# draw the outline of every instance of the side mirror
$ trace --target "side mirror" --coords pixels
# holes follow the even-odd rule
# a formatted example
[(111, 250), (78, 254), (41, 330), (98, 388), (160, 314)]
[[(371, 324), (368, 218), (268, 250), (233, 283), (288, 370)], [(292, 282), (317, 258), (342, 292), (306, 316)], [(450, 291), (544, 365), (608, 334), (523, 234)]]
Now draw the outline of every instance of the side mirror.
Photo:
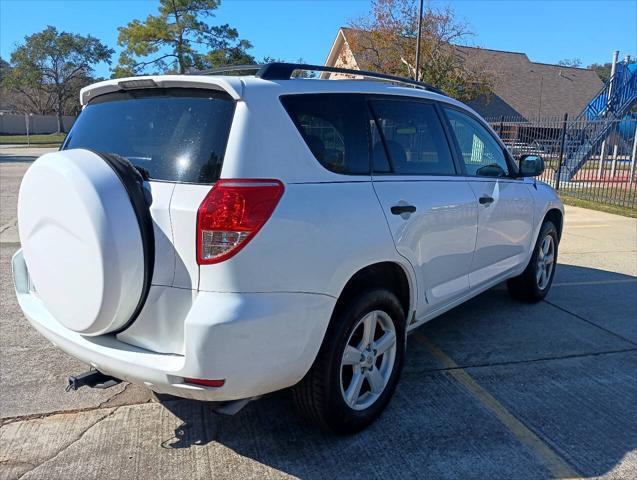
[(519, 157), (519, 177), (535, 177), (541, 175), (545, 168), (544, 166), (544, 162), (541, 156), (533, 154), (524, 154)]

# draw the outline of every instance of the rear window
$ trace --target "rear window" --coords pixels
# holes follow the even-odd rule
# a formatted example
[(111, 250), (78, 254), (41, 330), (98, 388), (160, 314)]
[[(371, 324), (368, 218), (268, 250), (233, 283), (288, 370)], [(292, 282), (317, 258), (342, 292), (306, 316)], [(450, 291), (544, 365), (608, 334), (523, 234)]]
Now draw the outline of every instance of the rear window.
[(151, 179), (196, 183), (213, 183), (219, 178), (234, 111), (235, 103), (227, 93), (212, 90), (175, 88), (177, 89), (164, 89), (133, 90), (102, 95), (97, 97), (84, 108), (66, 139), (62, 149), (83, 148), (120, 155), (126, 158), (133, 164), (148, 170)]
[(334, 172), (344, 174), (369, 174), (370, 170), (367, 131), (367, 110), (362, 96), (346, 94), (306, 94), (304, 95), (290, 95), (281, 97), (281, 102), (295, 124), (312, 153), (323, 166)]

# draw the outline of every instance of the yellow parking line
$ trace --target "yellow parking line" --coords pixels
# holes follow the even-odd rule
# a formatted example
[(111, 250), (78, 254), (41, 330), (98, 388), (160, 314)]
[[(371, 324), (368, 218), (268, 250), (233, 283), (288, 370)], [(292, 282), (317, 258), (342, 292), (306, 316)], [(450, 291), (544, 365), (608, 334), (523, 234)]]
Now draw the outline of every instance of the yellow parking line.
[(637, 278), (633, 279), (624, 279), (610, 280), (590, 281), (568, 282), (560, 282), (554, 283), (551, 285), (555, 287), (570, 286), (579, 286), (602, 285), (618, 284), (631, 283), (637, 283)]
[(488, 392), (473, 379), (465, 370), (461, 368), (448, 356), (430, 341), (421, 332), (416, 332), (412, 335), (419, 343), (423, 344), (444, 367), (451, 369), (447, 372), (461, 384), (478, 400), (497, 417), (500, 421), (520, 442), (534, 451), (550, 471), (554, 477), (562, 479), (578, 479), (582, 477), (561, 457), (511, 413)]

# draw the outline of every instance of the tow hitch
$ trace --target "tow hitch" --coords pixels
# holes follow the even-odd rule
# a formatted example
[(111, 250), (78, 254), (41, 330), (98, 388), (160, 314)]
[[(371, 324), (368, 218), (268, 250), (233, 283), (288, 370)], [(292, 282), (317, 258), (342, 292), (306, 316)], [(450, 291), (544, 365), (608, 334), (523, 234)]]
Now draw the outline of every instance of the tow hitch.
[(97, 370), (90, 370), (75, 376), (69, 376), (66, 391), (74, 390), (78, 390), (80, 387), (87, 386), (92, 388), (105, 389), (121, 383), (121, 380), (103, 373)]

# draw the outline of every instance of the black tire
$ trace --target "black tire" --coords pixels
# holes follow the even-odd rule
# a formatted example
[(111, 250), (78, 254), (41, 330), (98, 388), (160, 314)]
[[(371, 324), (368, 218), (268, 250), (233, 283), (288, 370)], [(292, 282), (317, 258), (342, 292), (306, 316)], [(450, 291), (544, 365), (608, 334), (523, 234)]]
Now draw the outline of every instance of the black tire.
[(144, 175), (125, 158), (115, 154), (91, 150), (105, 161), (118, 177), (127, 192), (137, 218), (142, 240), (144, 260), (144, 276), (142, 292), (135, 309), (127, 322), (117, 329), (109, 333), (114, 334), (121, 333), (132, 325), (139, 315), (145, 304), (148, 297), (154, 272), (155, 252), (155, 240), (153, 222), (150, 210), (152, 199), (150, 192), (144, 189)]
[[(292, 388), (292, 395), (301, 416), (324, 429), (339, 434), (350, 434), (361, 430), (377, 419), (389, 402), (394, 392), (402, 370), (405, 350), (405, 316), (399, 301), (393, 293), (384, 289), (373, 289), (358, 295), (335, 312), (327, 331), (322, 345), (313, 365), (302, 381)], [(341, 386), (341, 360), (348, 341), (362, 318), (369, 313), (377, 310), (386, 313), (394, 325), (396, 336), (394, 364), (383, 391), (369, 407), (359, 410), (350, 407), (345, 401)]]
[[(550, 289), (552, 284), (556, 269), (558, 254), (558, 241), (559, 237), (557, 229), (553, 222), (547, 220), (543, 224), (537, 239), (535, 247), (529, 263), (523, 273), (516, 277), (509, 279), (507, 282), (508, 291), (513, 298), (520, 301), (531, 303), (539, 302), (546, 296)], [(542, 244), (548, 235), (552, 238), (554, 248), (553, 252), (553, 265), (547, 283), (539, 286), (537, 278), (539, 268), (538, 261)]]

